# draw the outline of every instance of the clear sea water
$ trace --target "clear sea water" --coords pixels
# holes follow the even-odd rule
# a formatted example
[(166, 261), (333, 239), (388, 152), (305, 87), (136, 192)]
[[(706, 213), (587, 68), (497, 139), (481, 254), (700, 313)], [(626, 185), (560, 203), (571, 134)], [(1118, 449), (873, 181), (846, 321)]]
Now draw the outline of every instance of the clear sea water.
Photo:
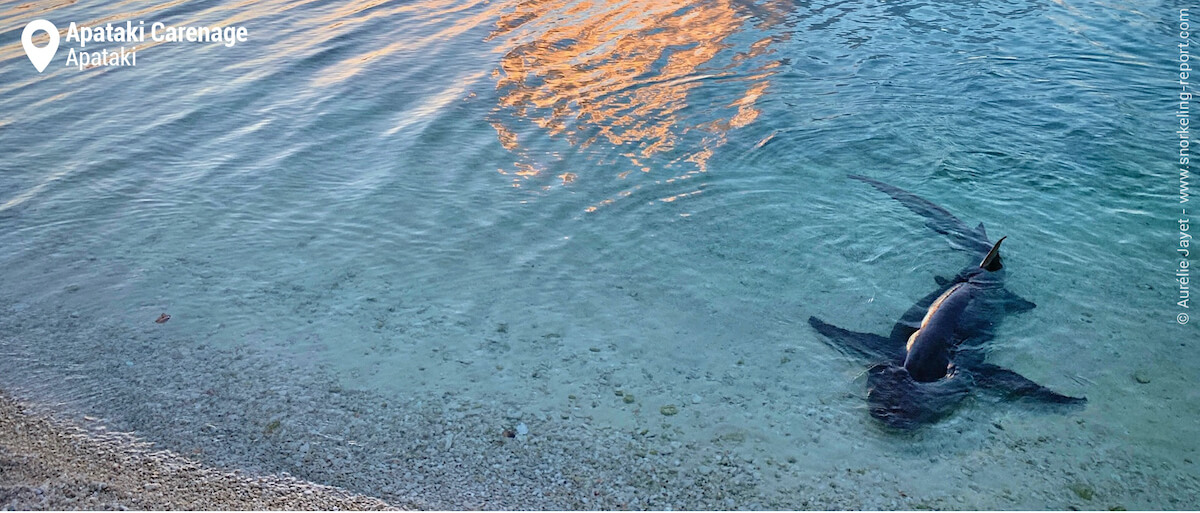
[[(0, 2), (0, 387), (72, 414), (88, 413), (186, 454), (202, 426), (250, 425), (255, 441), (219, 442), (193, 455), (212, 464), (294, 474), (395, 500), (412, 490), (375, 486), (365, 476), (381, 476), (372, 447), (351, 451), (336, 477), (292, 462), (288, 441), (271, 438), (280, 427), (297, 437), (322, 429), (316, 402), (282, 417), (247, 395), (322, 375), (330, 390), (370, 401), (499, 412), (492, 430), (455, 435), (500, 444), (555, 440), (551, 428), (676, 441), (600, 465), (616, 476), (643, 460), (703, 476), (713, 455), (732, 455), (757, 478), (739, 484), (747, 500), (702, 495), (633, 503), (509, 501), (506, 507), (706, 507), (1198, 508), (1200, 492), (1200, 336), (1177, 322), (1174, 246), (1178, 236), (1174, 123), (1178, 6), (1171, 2), (671, 1), (274, 0), (262, 2), (116, 2)], [(908, 189), (1004, 236), (1010, 288), (1040, 307), (1003, 320), (989, 358), (1057, 390), (1090, 399), (1085, 409), (1063, 414), (1004, 402), (975, 400), (941, 423), (906, 436), (883, 431), (866, 413), (864, 365), (829, 348), (804, 321), (814, 315), (846, 328), (886, 334), (903, 311), (968, 262), (917, 216), (847, 174), (863, 174)], [(91, 25), (135, 21), (248, 27), (245, 44), (141, 44), (136, 66), (79, 70), (65, 65), (67, 42), (41, 75), (21, 51), (21, 28), (37, 18)], [(221, 358), (258, 357), (238, 386), (209, 388), (195, 377), (228, 375)], [(465, 464), (453, 469), (420, 467), (393, 480), (485, 478), (486, 472)], [(632, 497), (653, 497), (662, 482), (630, 484)], [(489, 503), (440, 499), (439, 507), (487, 507)], [(530, 430), (510, 443), (500, 432), (519, 423)], [(441, 447), (442, 432), (404, 435)], [(436, 409), (420, 412), (429, 423), (453, 423)]]

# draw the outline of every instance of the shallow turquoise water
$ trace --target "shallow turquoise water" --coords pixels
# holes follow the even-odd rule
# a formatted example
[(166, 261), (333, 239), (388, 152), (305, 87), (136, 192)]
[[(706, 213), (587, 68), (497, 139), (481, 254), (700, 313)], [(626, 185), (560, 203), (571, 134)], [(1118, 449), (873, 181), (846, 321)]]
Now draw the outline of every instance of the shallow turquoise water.
[[(184, 391), (196, 384), (170, 381), (171, 368), (140, 369), (160, 354), (191, 346), (236, 351), (246, 347), (337, 380), (341, 387), (385, 398), (439, 397), (556, 420), (613, 430), (663, 429), (699, 455), (713, 450), (797, 460), (753, 485), (768, 506), (810, 507), (795, 490), (862, 468), (936, 507), (1197, 508), (1196, 329), (1175, 324), (1172, 248), (1177, 235), (1172, 131), (1176, 7), (1170, 4), (839, 2), (352, 2), (280, 1), (250, 5), (232, 2), (0, 4), (0, 298), (7, 328), (0, 338), (2, 384), (41, 397), (59, 398), (171, 444), (176, 423), (214, 423), (240, 404), (236, 397), (210, 408), (130, 420), (150, 385), (130, 376), (145, 371)], [(980, 401), (914, 439), (889, 435), (871, 424), (862, 399), (864, 366), (829, 349), (803, 321), (811, 314), (852, 329), (885, 333), (909, 305), (967, 262), (904, 207), (845, 175), (862, 173), (918, 193), (994, 235), (1008, 235), (1009, 287), (1040, 307), (1004, 320), (990, 358), (1055, 389), (1091, 399), (1085, 411), (1063, 415)], [(64, 66), (62, 50), (44, 74), (36, 75), (17, 42), (24, 23), (36, 18), (93, 24), (130, 19), (247, 26), (251, 41), (234, 46), (165, 44), (141, 49), (135, 68), (77, 70)], [(216, 462), (298, 470), (233, 453), (207, 456)], [(851, 506), (896, 507), (865, 486)], [(1098, 490), (1094, 502), (1063, 490), (1079, 481)], [(684, 413), (664, 419), (660, 405), (681, 404)], [(265, 366), (259, 381), (290, 380)], [(912, 460), (931, 461), (926, 473), (912, 474)], [(172, 365), (202, 367), (185, 352)]]

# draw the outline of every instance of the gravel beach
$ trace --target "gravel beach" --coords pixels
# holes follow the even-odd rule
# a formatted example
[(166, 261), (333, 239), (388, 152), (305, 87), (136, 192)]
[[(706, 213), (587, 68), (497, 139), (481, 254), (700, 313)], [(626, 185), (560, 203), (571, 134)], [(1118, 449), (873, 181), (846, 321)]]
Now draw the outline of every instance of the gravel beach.
[(333, 487), (318, 485), (287, 476), (253, 476), (210, 468), (168, 451), (154, 450), (151, 444), (125, 434), (91, 432), (40, 412), (0, 391), (0, 510), (75, 510), (79, 509), (194, 510), (375, 510), (394, 509), (381, 500), (354, 494)]

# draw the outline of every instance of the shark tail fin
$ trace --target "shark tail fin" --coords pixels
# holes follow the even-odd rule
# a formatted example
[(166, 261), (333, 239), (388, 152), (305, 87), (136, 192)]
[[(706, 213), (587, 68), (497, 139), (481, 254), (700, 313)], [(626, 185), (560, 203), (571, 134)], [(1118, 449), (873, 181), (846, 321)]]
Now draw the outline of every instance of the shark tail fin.
[(1007, 237), (1006, 236), (1001, 238), (994, 244), (992, 248), (979, 265), (979, 267), (991, 272), (995, 272), (1003, 268), (999, 252), (1000, 247), (1002, 243)]
[(953, 247), (981, 252), (986, 250), (989, 246), (988, 240), (980, 228), (973, 229), (945, 209), (921, 197), (900, 188), (861, 175), (853, 174), (847, 177), (863, 182), (888, 195), (914, 213), (924, 218), (927, 226), (936, 232), (948, 237)]

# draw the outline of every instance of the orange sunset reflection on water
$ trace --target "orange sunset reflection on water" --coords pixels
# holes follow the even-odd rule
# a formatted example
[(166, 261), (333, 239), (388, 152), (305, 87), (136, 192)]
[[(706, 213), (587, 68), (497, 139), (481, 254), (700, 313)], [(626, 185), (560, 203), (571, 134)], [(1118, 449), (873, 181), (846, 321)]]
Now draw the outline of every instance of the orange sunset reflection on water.
[[(754, 4), (727, 0), (631, 0), (615, 2), (569, 0), (528, 0), (501, 16), (488, 40), (500, 42), (501, 61), (493, 73), (500, 101), (490, 120), (503, 146), (518, 156), (512, 168), (499, 170), (512, 176), (514, 187), (526, 184), (549, 188), (556, 184), (567, 185), (587, 174), (587, 169), (557, 169), (558, 154), (533, 150), (520, 139), (527, 133), (565, 141), (600, 167), (619, 169), (615, 178), (624, 180), (636, 173), (650, 174), (650, 183), (685, 180), (706, 172), (709, 160), (730, 131), (753, 123), (761, 112), (756, 105), (769, 87), (769, 79), (780, 61), (769, 59), (772, 44), (786, 36), (767, 33), (784, 18), (788, 5), (777, 1)], [(615, 197), (628, 196), (648, 180), (632, 183)], [(589, 207), (590, 211), (614, 201), (611, 197)], [(691, 193), (659, 199), (668, 202)]]
[[(422, 108), (397, 113), (397, 121), (382, 133), (386, 138), (445, 112), (457, 99), (474, 97), (476, 84), (491, 81), (496, 87), (496, 105), (488, 105), (487, 121), (513, 158), (504, 157), (497, 165), (514, 186), (542, 190), (584, 182), (608, 186), (587, 209), (591, 211), (650, 185), (691, 180), (687, 191), (677, 187), (655, 190), (657, 201), (676, 201), (699, 193), (699, 179), (731, 132), (759, 120), (762, 100), (771, 90), (771, 78), (781, 64), (772, 47), (787, 37), (779, 30), (793, 5), (777, 0), (472, 0), (351, 0), (329, 4), (315, 0), (235, 0), (224, 2), (126, 0), (68, 15), (75, 2), (57, 1), (0, 7), (0, 23), (17, 28), (32, 16), (62, 19), (77, 15), (81, 25), (94, 26), (131, 20), (169, 19), (172, 25), (250, 26), (253, 42), (235, 60), (218, 58), (231, 53), (177, 45), (171, 54), (152, 41), (137, 45), (146, 63), (204, 57), (203, 69), (222, 76), (222, 86), (242, 86), (281, 77), (294, 83), (294, 102), (316, 104), (385, 75), (402, 84), (414, 78), (396, 70), (422, 69), (422, 59), (444, 59), (443, 48), (462, 47), (462, 58), (439, 69), (440, 92), (417, 100)], [(18, 40), (0, 46), (0, 61), (20, 61), (25, 58)], [(40, 78), (31, 75), (0, 87), (0, 92), (10, 93), (29, 86)], [(220, 85), (188, 91), (196, 103), (223, 91)], [(82, 82), (110, 73), (103, 69), (62, 78)], [(43, 101), (55, 102), (84, 89), (75, 88)], [(400, 97), (408, 89), (373, 88)]]

